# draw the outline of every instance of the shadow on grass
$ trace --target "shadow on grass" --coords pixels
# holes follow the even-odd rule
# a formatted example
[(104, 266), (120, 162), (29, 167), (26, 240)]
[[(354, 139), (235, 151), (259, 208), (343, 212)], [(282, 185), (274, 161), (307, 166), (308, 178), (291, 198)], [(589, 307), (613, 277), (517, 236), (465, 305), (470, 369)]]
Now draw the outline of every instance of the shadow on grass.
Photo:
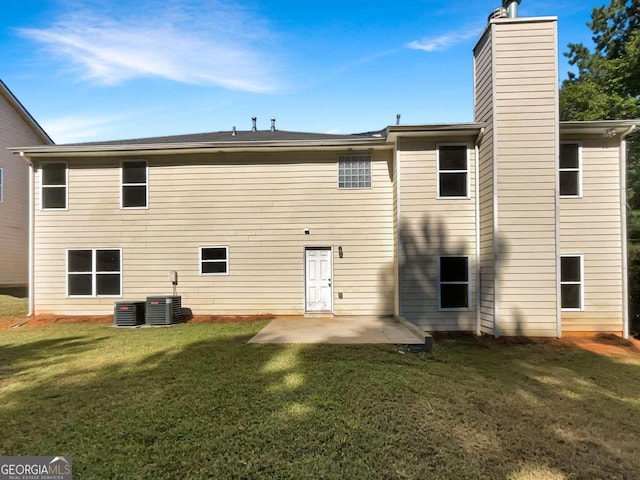
[[(566, 347), (543, 345), (501, 345), (464, 339), (439, 341), (435, 355), (415, 354), (401, 355), (394, 346), (278, 345), (246, 344), (256, 328), (221, 325), (186, 325), (175, 328), (194, 329), (192, 339), (167, 350), (168, 340), (183, 334), (179, 331), (133, 332), (129, 337), (114, 333), (85, 352), (88, 361), (98, 355), (112, 362), (99, 369), (66, 369), (57, 376), (1, 394), (0, 430), (12, 433), (1, 438), (0, 449), (6, 455), (72, 455), (77, 478), (463, 478), (631, 478), (640, 468), (637, 452), (640, 381), (639, 367)], [(133, 361), (123, 354), (133, 334), (148, 353)], [(24, 352), (48, 351), (55, 358), (55, 345), (28, 348)], [(93, 345), (85, 339), (75, 349)]]

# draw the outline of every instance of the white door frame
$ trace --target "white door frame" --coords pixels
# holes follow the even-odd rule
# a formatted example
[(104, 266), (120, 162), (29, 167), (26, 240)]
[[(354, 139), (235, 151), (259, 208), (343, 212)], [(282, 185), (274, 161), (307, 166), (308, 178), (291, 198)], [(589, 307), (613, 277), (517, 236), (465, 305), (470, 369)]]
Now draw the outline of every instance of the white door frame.
[[(303, 305), (305, 313), (333, 313), (333, 283), (333, 246), (327, 245), (305, 245), (303, 249), (303, 259), (304, 281), (304, 286)], [(325, 250), (330, 252), (330, 279), (329, 283), (331, 308), (326, 311), (322, 311), (308, 310), (307, 305), (307, 250)]]

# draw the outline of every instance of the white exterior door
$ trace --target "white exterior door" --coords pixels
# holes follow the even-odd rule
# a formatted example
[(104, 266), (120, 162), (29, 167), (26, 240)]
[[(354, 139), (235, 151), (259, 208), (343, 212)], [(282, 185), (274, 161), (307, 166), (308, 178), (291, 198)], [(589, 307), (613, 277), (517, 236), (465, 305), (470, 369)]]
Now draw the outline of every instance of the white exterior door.
[(332, 271), (332, 252), (330, 248), (306, 248), (305, 253), (306, 287), (305, 285), (306, 297), (305, 306), (306, 312), (332, 312), (332, 283), (331, 279)]

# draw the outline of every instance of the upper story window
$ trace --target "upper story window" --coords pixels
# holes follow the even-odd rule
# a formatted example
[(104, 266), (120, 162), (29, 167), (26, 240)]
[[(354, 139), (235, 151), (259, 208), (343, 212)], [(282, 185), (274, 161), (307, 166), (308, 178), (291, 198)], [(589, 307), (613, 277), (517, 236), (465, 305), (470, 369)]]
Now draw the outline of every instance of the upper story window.
[(122, 274), (121, 255), (121, 249), (91, 249), (71, 249), (67, 251), (67, 293), (69, 297), (80, 297), (121, 296), (121, 278)]
[(584, 288), (583, 265), (583, 259), (582, 255), (566, 255), (561, 257), (561, 309), (568, 310), (579, 311), (583, 309), (583, 294)]
[(67, 209), (67, 165), (63, 162), (43, 163), (41, 169), (42, 174), (41, 199), (41, 208), (46, 210), (51, 209)]
[(468, 198), (468, 152), (467, 145), (439, 145), (437, 151), (438, 183), (438, 198)]
[(200, 262), (201, 266), (200, 271), (201, 275), (229, 275), (229, 250), (228, 246), (208, 246), (206, 247), (200, 247)]
[(582, 193), (581, 190), (581, 149), (579, 144), (575, 143), (564, 143), (560, 145), (559, 179), (560, 197), (580, 197)]
[(143, 160), (137, 160), (133, 161), (123, 161), (121, 169), (121, 204), (122, 208), (147, 208), (148, 204), (148, 173), (147, 162)]
[(349, 156), (340, 156), (338, 160), (338, 189), (354, 189), (371, 188), (372, 183), (371, 178), (371, 155), (351, 155)]
[(0, 168), (0, 203), (4, 202), (3, 201), (4, 188), (3, 179), (3, 170), (4, 169)]
[(470, 281), (469, 256), (439, 256), (438, 287), (438, 308), (443, 311), (450, 310), (455, 311), (470, 309)]

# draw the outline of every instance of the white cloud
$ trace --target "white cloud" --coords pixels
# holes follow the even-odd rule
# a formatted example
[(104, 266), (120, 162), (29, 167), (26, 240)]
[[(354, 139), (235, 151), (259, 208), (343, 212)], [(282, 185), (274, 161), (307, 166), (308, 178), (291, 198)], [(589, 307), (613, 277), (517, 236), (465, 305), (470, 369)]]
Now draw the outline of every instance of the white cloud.
[(420, 50), (428, 52), (442, 51), (473, 39), (476, 39), (482, 31), (482, 28), (470, 28), (460, 31), (452, 32), (432, 38), (426, 38), (408, 43), (405, 47), (412, 49)]
[(65, 59), (81, 69), (83, 78), (109, 85), (117, 84), (136, 77), (159, 77), (182, 83), (219, 86), (230, 89), (258, 92), (272, 92), (278, 89), (273, 56), (268, 53), (273, 36), (260, 20), (239, 9), (228, 7), (218, 2), (204, 1), (195, 9), (197, 2), (169, 1), (165, 3), (143, 2), (137, 4), (135, 9), (128, 9), (98, 10), (95, 6), (87, 12), (87, 4), (78, 12), (65, 14), (50, 28), (19, 28), (19, 33), (45, 46), (50, 53)]
[(113, 116), (97, 117), (68, 116), (64, 117), (46, 120), (40, 122), (43, 128), (57, 144), (74, 143), (92, 141), (98, 138), (104, 137), (106, 133), (116, 127), (123, 117)]

